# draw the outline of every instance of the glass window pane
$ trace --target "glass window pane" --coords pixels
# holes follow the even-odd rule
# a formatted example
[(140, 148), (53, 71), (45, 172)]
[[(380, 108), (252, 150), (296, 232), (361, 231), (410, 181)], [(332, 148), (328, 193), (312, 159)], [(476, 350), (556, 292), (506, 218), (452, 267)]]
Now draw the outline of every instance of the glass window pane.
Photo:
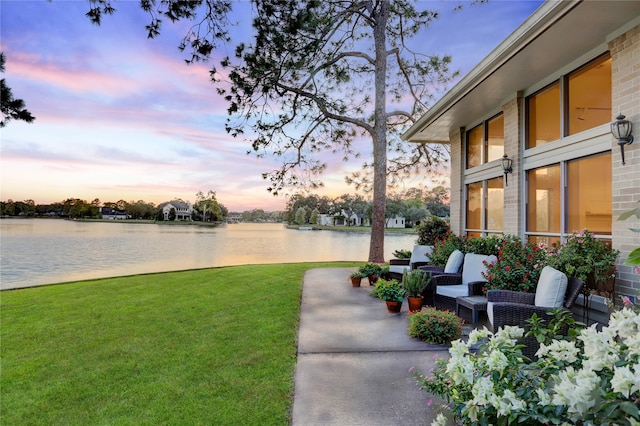
[(612, 102), (611, 59), (609, 55), (600, 58), (570, 75), (568, 79), (568, 114), (569, 118), (568, 129), (568, 134), (571, 135), (611, 121), (612, 113), (611, 100)]
[(467, 185), (467, 204), (466, 227), (468, 229), (482, 229), (481, 223), (482, 211), (482, 182)]
[(527, 232), (545, 232), (560, 233), (560, 213), (561, 208), (560, 197), (560, 165), (557, 165), (528, 171), (528, 198), (527, 221)]
[(484, 126), (480, 125), (467, 132), (467, 168), (475, 167), (483, 164), (482, 158), (483, 158), (482, 152), (483, 142), (483, 127)]
[(572, 161), (568, 163), (568, 205), (569, 227), (568, 232), (579, 231), (585, 228), (589, 229), (593, 234), (611, 235), (612, 227), (612, 179), (611, 152)]
[(527, 98), (527, 114), (528, 136), (528, 148), (532, 148), (538, 146), (560, 139), (560, 90), (559, 83), (555, 83), (547, 88)]
[(485, 229), (495, 231), (503, 230), (504, 200), (503, 177), (495, 178), (487, 181), (487, 225)]
[(502, 113), (500, 115), (488, 121), (488, 145), (487, 162), (493, 161), (501, 158), (504, 154), (504, 117)]
[(530, 236), (526, 239), (530, 242), (538, 245), (550, 247), (553, 243), (560, 243), (560, 237), (537, 236), (536, 236)]

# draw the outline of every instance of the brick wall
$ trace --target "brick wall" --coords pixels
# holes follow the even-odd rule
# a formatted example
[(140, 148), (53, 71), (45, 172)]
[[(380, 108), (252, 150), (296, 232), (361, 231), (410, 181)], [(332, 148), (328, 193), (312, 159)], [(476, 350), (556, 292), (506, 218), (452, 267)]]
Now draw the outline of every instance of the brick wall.
[(464, 202), (464, 187), (463, 182), (464, 158), (464, 148), (463, 141), (464, 129), (461, 129), (450, 136), (451, 146), (451, 171), (450, 186), (451, 190), (450, 207), (451, 230), (457, 235), (461, 235), (464, 229), (463, 214), (465, 209)]
[(612, 137), (612, 183), (613, 221), (612, 230), (614, 247), (622, 252), (617, 267), (616, 293), (621, 294), (640, 296), (640, 275), (633, 272), (633, 268), (622, 264), (631, 250), (640, 246), (640, 233), (633, 233), (628, 228), (640, 228), (640, 221), (634, 217), (623, 222), (616, 220), (622, 212), (640, 206), (637, 202), (640, 198), (640, 25), (610, 42), (609, 47), (612, 59), (612, 93), (613, 121), (619, 112), (625, 115), (633, 124), (633, 132), (635, 139), (632, 145), (625, 145), (625, 155), (626, 165), (622, 166), (620, 151), (616, 140)]
[(504, 233), (507, 234), (520, 236), (522, 231), (521, 227), (522, 219), (521, 204), (522, 188), (520, 183), (521, 179), (520, 167), (521, 157), (520, 124), (522, 97), (517, 97), (503, 105), (504, 127), (504, 136), (505, 152), (512, 161), (512, 166), (513, 172), (508, 175), (508, 182), (504, 189)]

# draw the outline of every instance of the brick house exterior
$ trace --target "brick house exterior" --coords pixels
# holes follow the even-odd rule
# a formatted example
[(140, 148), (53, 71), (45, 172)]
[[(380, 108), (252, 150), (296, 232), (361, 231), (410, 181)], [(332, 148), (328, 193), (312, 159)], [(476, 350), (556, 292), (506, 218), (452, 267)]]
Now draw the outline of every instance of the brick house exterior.
[[(561, 240), (573, 231), (573, 225), (595, 229), (598, 237), (611, 241), (613, 247), (621, 251), (616, 268), (616, 294), (640, 297), (640, 275), (624, 262), (631, 251), (640, 245), (640, 233), (633, 233), (628, 228), (640, 228), (640, 222), (634, 218), (623, 222), (616, 220), (622, 213), (638, 206), (640, 198), (640, 2), (548, 1), (540, 6), (529, 18), (438, 101), (401, 137), (408, 142), (451, 144), (451, 229), (459, 235), (509, 234), (544, 242)], [(610, 124), (620, 112), (632, 123), (635, 143), (625, 146), (626, 165), (622, 164), (620, 148), (610, 132)], [(512, 160), (512, 172), (505, 183), (501, 160), (504, 153)], [(553, 114), (541, 106), (545, 99), (559, 99), (549, 105), (559, 113)], [(559, 128), (557, 136), (549, 137), (544, 132), (555, 126)], [(498, 130), (497, 137), (491, 136), (493, 122), (502, 122)], [(476, 146), (474, 129), (483, 134)]]

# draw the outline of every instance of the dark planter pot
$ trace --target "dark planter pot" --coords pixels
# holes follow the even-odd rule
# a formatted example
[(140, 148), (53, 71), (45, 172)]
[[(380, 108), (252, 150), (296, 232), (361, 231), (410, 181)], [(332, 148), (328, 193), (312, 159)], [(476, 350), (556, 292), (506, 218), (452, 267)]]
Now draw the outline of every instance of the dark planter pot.
[(388, 313), (398, 313), (401, 311), (402, 303), (403, 302), (385, 301)]
[(590, 290), (593, 290), (594, 293), (611, 299), (614, 293), (615, 283), (615, 276), (614, 276), (616, 269), (614, 265), (609, 271), (609, 274), (613, 277), (604, 281), (596, 282), (595, 278), (593, 274), (589, 274), (585, 283)]
[(423, 296), (418, 296), (416, 297), (410, 296), (409, 295), (408, 300), (409, 311), (412, 312), (420, 311), (423, 305), (424, 300)]
[(362, 278), (362, 277), (357, 276), (359, 277), (351, 277), (351, 282), (353, 287), (360, 287)]
[(371, 275), (367, 277), (370, 286), (374, 286), (376, 282), (377, 282), (379, 278), (378, 275)]

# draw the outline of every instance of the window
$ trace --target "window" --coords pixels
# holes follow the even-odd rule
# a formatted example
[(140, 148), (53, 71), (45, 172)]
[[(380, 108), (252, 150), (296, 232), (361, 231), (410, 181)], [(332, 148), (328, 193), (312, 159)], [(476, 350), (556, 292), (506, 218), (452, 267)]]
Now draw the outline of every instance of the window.
[(478, 237), (492, 233), (500, 233), (503, 231), (504, 201), (504, 195), (503, 178), (500, 177), (480, 182), (472, 183), (467, 185), (466, 233), (470, 237)]
[[(600, 236), (611, 235), (612, 223), (612, 187), (611, 152), (585, 157), (527, 171), (527, 236), (534, 242), (549, 244), (560, 239), (565, 235), (586, 228), (595, 234)], [(562, 178), (563, 172), (566, 176), (565, 183)]]
[(527, 98), (526, 103), (527, 148), (534, 148), (560, 139), (564, 136), (572, 135), (601, 125), (610, 122), (612, 89), (611, 76), (611, 57), (607, 53)]
[(611, 103), (612, 84), (611, 79), (611, 59), (608, 55), (592, 62), (568, 76), (568, 136), (611, 121), (612, 108)]
[(488, 120), (468, 131), (466, 135), (467, 142), (466, 157), (466, 168), (472, 168), (484, 164), (488, 162), (500, 159), (504, 153), (504, 115), (501, 113), (496, 116)]
[(535, 94), (527, 98), (527, 102), (528, 148), (540, 146), (560, 138), (560, 88), (559, 83), (555, 83), (550, 86)]

